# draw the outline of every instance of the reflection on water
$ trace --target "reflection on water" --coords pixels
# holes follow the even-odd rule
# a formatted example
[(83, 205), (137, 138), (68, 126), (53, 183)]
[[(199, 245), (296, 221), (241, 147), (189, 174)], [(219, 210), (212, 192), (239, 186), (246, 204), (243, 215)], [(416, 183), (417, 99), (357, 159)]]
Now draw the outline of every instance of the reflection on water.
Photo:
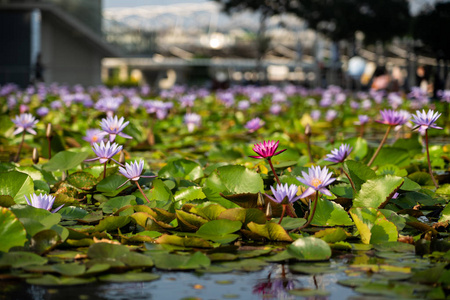
[(327, 290), (331, 296), (317, 296), (306, 298), (318, 300), (331, 299), (344, 299), (356, 295), (351, 289), (337, 284), (338, 280), (348, 278), (343, 271), (331, 274), (315, 275), (316, 276), (290, 273), (288, 265), (273, 264), (261, 271), (248, 273), (244, 272), (235, 272), (223, 274), (202, 274), (190, 272), (171, 272), (153, 271), (162, 277), (158, 280), (152, 282), (132, 283), (97, 283), (79, 286), (57, 287), (47, 287), (28, 285), (24, 283), (18, 283), (0, 284), (0, 300), (15, 299), (22, 300), (82, 300), (105, 299), (117, 300), (128, 299), (136, 300), (143, 299), (201, 299), (205, 300), (214, 299), (253, 299), (257, 300), (264, 299), (299, 299), (288, 292), (293, 289), (312, 290)]

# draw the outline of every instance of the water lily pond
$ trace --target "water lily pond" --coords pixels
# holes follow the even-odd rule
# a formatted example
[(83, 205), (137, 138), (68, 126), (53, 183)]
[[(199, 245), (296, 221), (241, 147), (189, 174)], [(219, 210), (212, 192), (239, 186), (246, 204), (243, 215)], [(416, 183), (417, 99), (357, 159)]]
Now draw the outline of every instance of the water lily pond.
[(0, 86), (0, 293), (3, 299), (287, 299), (356, 299), (369, 296), (402, 299), (446, 299), (450, 294), (450, 242), (449, 238), (450, 200), (450, 124), (448, 99), (432, 99), (418, 89), (401, 94), (378, 91), (351, 93), (336, 87), (320, 90), (309, 90), (295, 86), (237, 87), (213, 92), (197, 88), (176, 87), (171, 90), (154, 92), (147, 88), (119, 88), (43, 85), (22, 90), (12, 85)]

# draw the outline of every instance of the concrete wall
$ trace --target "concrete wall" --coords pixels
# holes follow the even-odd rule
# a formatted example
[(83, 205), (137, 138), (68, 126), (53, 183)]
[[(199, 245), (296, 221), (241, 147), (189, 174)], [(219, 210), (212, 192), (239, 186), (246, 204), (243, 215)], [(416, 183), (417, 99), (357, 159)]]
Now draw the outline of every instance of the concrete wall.
[(44, 79), (46, 83), (56, 82), (60, 83), (90, 85), (94, 85), (101, 84), (101, 61), (102, 57), (99, 51), (90, 45), (86, 40), (81, 38), (78, 34), (51, 18), (47, 18), (43, 15), (41, 23), (41, 48), (42, 62), (44, 66)]

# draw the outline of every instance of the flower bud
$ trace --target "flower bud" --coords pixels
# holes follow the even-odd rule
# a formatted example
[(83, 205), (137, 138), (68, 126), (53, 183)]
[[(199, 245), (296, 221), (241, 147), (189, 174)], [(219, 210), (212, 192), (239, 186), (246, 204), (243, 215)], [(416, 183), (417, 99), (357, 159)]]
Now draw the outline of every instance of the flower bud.
[(38, 164), (39, 160), (39, 154), (37, 148), (33, 148), (32, 156), (32, 160), (34, 164)]
[(268, 218), (272, 217), (272, 208), (270, 203), (268, 203), (266, 210), (266, 217), (270, 217)]
[(46, 133), (46, 137), (48, 138), (52, 138), (52, 124), (50, 123), (47, 124)]
[(305, 135), (309, 137), (311, 136), (311, 128), (309, 124), (307, 124), (305, 128)]
[(124, 151), (121, 151), (120, 154), (119, 159), (119, 163), (123, 165), (125, 164), (125, 155)]

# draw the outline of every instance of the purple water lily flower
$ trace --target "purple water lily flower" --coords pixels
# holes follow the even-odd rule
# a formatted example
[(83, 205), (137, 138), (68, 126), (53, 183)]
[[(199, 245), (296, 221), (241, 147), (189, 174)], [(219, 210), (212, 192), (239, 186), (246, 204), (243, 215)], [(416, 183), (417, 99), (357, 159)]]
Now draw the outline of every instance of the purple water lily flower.
[(351, 147), (347, 144), (343, 144), (338, 148), (336, 148), (331, 151), (331, 154), (327, 154), (327, 158), (324, 159), (324, 160), (332, 162), (337, 163), (343, 162), (351, 152), (353, 148)]
[(442, 127), (438, 127), (435, 123), (437, 120), (441, 115), (441, 113), (435, 112), (432, 110), (427, 111), (426, 113), (423, 109), (421, 113), (418, 109), (415, 114), (417, 115), (412, 115), (413, 120), (411, 121), (417, 125), (412, 129), (414, 130), (418, 129), (418, 131), (422, 133), (426, 131), (428, 128), (443, 129)]
[(112, 117), (124, 100), (123, 97), (106, 97), (98, 100), (94, 107), (98, 110), (104, 112), (106, 112), (108, 116)]
[(36, 114), (41, 117), (45, 117), (49, 112), (49, 108), (43, 106), (41, 107), (36, 110)]
[(37, 134), (35, 130), (33, 128), (38, 122), (32, 114), (27, 113), (23, 113), (17, 116), (15, 116), (15, 119), (11, 119), (14, 124), (18, 127), (12, 134), (16, 135), (24, 131), (28, 132), (31, 134), (35, 135)]
[(195, 113), (187, 113), (184, 117), (184, 122), (187, 126), (189, 132), (193, 132), (196, 127), (200, 126), (201, 122), (201, 116)]
[[(33, 207), (38, 208), (44, 209), (50, 211), (52, 207), (55, 200), (55, 197), (51, 195), (42, 195), (44, 194), (36, 195), (35, 193), (30, 195), (30, 199), (26, 196), (24, 196), (28, 204)], [(50, 212), (54, 213), (60, 210), (64, 205), (63, 203), (62, 205), (58, 207), (52, 211)]]
[(296, 195), (298, 191), (298, 186), (294, 184), (289, 185), (289, 187), (287, 183), (285, 185), (279, 184), (278, 183), (276, 189), (271, 186), (271, 191), (272, 189), (273, 196), (267, 195), (266, 193), (266, 196), (270, 198), (272, 200), (280, 204), (285, 204), (292, 203), (300, 199), (300, 198), (301, 197)]
[(297, 177), (297, 181), (298, 180), (309, 187), (300, 196), (300, 198), (304, 198), (309, 196), (316, 191), (318, 191), (328, 196), (332, 196), (331, 192), (325, 188), (330, 184), (336, 180), (335, 178), (331, 178), (332, 174), (331, 171), (329, 174), (327, 167), (322, 168), (321, 170), (320, 166), (314, 167), (314, 166), (308, 169), (308, 173), (302, 171), (303, 178), (301, 177)]
[(116, 135), (118, 135), (128, 139), (132, 139), (132, 137), (122, 132), (122, 131), (129, 123), (129, 121), (124, 122), (124, 118), (122, 116), (119, 120), (117, 116), (113, 116), (115, 117), (107, 117), (106, 119), (102, 119), (100, 125), (104, 132), (108, 133), (110, 142), (114, 142)]
[(110, 159), (117, 163), (117, 164), (121, 165), (120, 163), (116, 161), (116, 160), (112, 158), (122, 150), (123, 146), (120, 145), (120, 146), (116, 143), (110, 144), (112, 143), (108, 142), (105, 144), (102, 140), (99, 145), (99, 143), (94, 143), (92, 147), (92, 149), (97, 156), (96, 158), (85, 160), (87, 162), (92, 161), (99, 160), (100, 163), (105, 163)]
[(358, 117), (358, 121), (353, 123), (356, 125), (365, 125), (370, 120), (368, 116), (366, 115), (359, 115)]
[(103, 141), (104, 136), (108, 134), (107, 133), (99, 129), (89, 129), (86, 131), (86, 135), (83, 139), (91, 144), (101, 142), (99, 141)]
[(141, 175), (144, 167), (144, 162), (145, 161), (141, 160), (139, 162), (135, 160), (134, 163), (125, 163), (125, 167), (119, 167), (119, 171), (122, 175), (126, 177), (127, 179), (123, 184), (118, 187), (119, 188), (126, 184), (127, 182), (132, 181), (137, 182), (141, 177), (146, 178), (152, 178), (157, 177), (156, 175), (150, 176), (145, 176)]
[(380, 112), (382, 119), (380, 120), (375, 120), (376, 122), (392, 126), (402, 125), (406, 123), (409, 119), (406, 119), (404, 114), (403, 114), (398, 111), (392, 110), (381, 110)]
[(265, 123), (264, 121), (257, 117), (251, 120), (246, 123), (245, 128), (247, 128), (250, 133), (254, 132), (262, 127)]
[(265, 158), (263, 159), (269, 158), (269, 159), (274, 156), (279, 154), (287, 150), (288, 149), (284, 149), (280, 151), (276, 152), (277, 149), (279, 144), (279, 141), (275, 142), (270, 140), (268, 141), (264, 141), (261, 143), (254, 144), (253, 151), (260, 155), (256, 156), (248, 156), (250, 157), (258, 159)]

